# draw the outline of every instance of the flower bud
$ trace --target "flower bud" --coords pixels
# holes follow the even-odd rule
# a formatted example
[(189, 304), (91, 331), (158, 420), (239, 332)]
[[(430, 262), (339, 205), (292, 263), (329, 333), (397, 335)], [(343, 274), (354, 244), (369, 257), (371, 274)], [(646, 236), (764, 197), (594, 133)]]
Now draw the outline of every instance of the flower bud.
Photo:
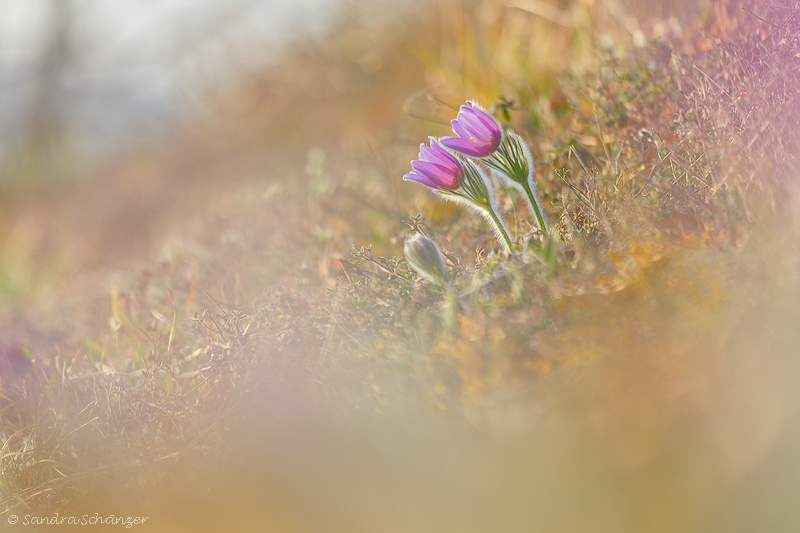
[(443, 252), (435, 242), (428, 237), (421, 234), (417, 234), (405, 241), (404, 248), (404, 255), (407, 261), (420, 276), (437, 285), (444, 286), (448, 283), (449, 276), (445, 259)]

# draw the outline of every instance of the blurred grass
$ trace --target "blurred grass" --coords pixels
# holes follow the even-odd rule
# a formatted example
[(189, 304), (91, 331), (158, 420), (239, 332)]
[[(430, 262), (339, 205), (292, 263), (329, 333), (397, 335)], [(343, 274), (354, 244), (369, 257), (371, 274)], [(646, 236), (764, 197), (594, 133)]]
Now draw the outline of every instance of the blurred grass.
[[(268, 528), (277, 531), (581, 531), (715, 531), (782, 530), (800, 523), (788, 494), (796, 493), (798, 418), (796, 349), (798, 302), (796, 70), (784, 68), (796, 54), (797, 10), (748, 6), (771, 26), (728, 3), (640, 5), (442, 0), (415, 8), (388, 3), (360, 4), (344, 12), (322, 40), (294, 46), (276, 66), (244, 75), (178, 128), (178, 142), (134, 149), (102, 169), (87, 168), (82, 185), (4, 192), (0, 254), (0, 355), (24, 346), (36, 365), (0, 368), (2, 517), (27, 513), (152, 515), (148, 531)], [(567, 239), (562, 243), (539, 242), (522, 218), (516, 224), (528, 244), (521, 258), (496, 255), (488, 228), (399, 180), (426, 134), (441, 134), (465, 97), (509, 107), (511, 125), (531, 141), (545, 203)], [(447, 251), (460, 296), (456, 328), (443, 324), (441, 292), (416, 280), (399, 255), (409, 215), (422, 211), (424, 227)], [(661, 35), (648, 45), (645, 32)]]

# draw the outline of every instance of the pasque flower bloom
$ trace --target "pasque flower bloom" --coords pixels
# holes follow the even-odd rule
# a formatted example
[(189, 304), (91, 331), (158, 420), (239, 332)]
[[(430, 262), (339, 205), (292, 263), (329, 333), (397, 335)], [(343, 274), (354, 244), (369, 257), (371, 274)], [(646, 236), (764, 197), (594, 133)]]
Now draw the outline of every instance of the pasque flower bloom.
[(411, 162), (413, 171), (405, 175), (403, 179), (417, 182), (437, 190), (453, 190), (458, 188), (463, 172), (463, 168), (461, 162), (444, 148), (439, 143), (435, 138), (429, 137), (430, 146), (420, 145), (420, 159)]
[(465, 105), (461, 105), (457, 118), (451, 121), (453, 130), (459, 137), (443, 137), (440, 142), (446, 147), (472, 157), (482, 158), (490, 155), (499, 147), (503, 139), (503, 129), (497, 120), (474, 102), (468, 101)]
[(502, 218), (498, 216), (493, 184), (482, 168), (471, 160), (451, 154), (433, 137), (429, 137), (430, 146), (420, 145), (420, 159), (411, 162), (413, 170), (404, 176), (405, 180), (415, 181), (433, 189), (444, 198), (463, 204), (480, 212), (495, 229), (507, 251), (511, 252), (513, 245)]
[(456, 137), (429, 138), (429, 146), (421, 145), (419, 159), (411, 162), (413, 169), (404, 179), (418, 182), (432, 189), (442, 197), (465, 205), (481, 213), (493, 227), (508, 253), (515, 249), (504, 220), (499, 211), (495, 196), (494, 182), (486, 173), (487, 166), (498, 178), (511, 187), (522, 190), (539, 227), (544, 234), (549, 234), (549, 225), (534, 181), (535, 167), (530, 150), (522, 137), (512, 131), (506, 132), (492, 115), (471, 100), (460, 107), (457, 118), (451, 121)]

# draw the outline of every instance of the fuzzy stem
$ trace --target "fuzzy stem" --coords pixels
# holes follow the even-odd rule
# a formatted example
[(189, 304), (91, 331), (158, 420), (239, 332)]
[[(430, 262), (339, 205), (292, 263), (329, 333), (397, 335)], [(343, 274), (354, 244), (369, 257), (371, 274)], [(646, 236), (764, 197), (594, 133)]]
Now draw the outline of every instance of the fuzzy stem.
[(508, 253), (511, 253), (513, 249), (513, 245), (511, 240), (506, 230), (504, 225), (491, 207), (488, 205), (484, 207), (494, 225), (503, 238), (503, 243)]
[(526, 181), (522, 181), (521, 185), (525, 192), (532, 212), (536, 218), (537, 223), (541, 231), (546, 234), (548, 233), (548, 227), (545, 220), (532, 189)]

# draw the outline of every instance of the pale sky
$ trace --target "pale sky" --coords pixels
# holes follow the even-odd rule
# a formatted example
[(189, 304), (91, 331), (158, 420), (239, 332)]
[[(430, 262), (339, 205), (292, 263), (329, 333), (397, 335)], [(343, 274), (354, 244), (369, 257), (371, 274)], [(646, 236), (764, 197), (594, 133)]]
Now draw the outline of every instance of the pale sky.
[(223, 38), (242, 37), (270, 39), (320, 27), (338, 0), (124, 0), (0, 0), (0, 66), (7, 67), (20, 64), (35, 58), (42, 45), (41, 34), (46, 28), (48, 8), (52, 2), (67, 2), (71, 5), (76, 41), (80, 53), (89, 55), (94, 62), (137, 62), (143, 58), (154, 60), (177, 50), (185, 40), (202, 42), (204, 37), (209, 42)]
[[(178, 99), (186, 96), (187, 87), (199, 87), (226, 78), (230, 71), (266, 63), (283, 41), (323, 29), (340, 0), (0, 0), (0, 151), (23, 118), (22, 110), (35, 82), (48, 29), (48, 13), (52, 2), (68, 2), (72, 13), (71, 41), (72, 55), (60, 82), (64, 108), (70, 120), (87, 121), (104, 136), (104, 129), (118, 130), (125, 127), (126, 113), (134, 120), (164, 121), (164, 115), (179, 105)], [(113, 107), (118, 115), (113, 117), (106, 112)]]

